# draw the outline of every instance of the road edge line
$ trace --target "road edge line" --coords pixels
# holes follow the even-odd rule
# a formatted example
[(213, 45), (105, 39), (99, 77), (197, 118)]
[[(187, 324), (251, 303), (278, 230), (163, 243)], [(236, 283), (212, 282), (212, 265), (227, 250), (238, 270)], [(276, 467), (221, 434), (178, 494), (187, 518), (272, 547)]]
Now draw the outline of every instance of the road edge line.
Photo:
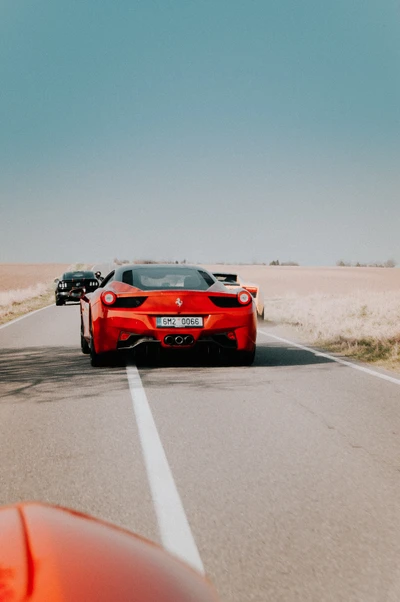
[(324, 357), (340, 364), (344, 365), (390, 382), (395, 384), (400, 385), (400, 379), (384, 374), (363, 366), (354, 363), (317, 350), (294, 342), (289, 340), (269, 333), (260, 329), (257, 331), (261, 334), (272, 338), (298, 348), (312, 353), (319, 357)]
[(11, 325), (39, 312), (54, 306), (56, 305), (54, 303), (49, 305), (30, 312), (8, 322), (4, 324), (0, 325), (0, 330), (6, 327)]
[(184, 561), (204, 575), (204, 567), (196, 544), (163, 447), (140, 376), (137, 366), (127, 366), (126, 369), (133, 407), (136, 419), (142, 451), (162, 544), (167, 550)]

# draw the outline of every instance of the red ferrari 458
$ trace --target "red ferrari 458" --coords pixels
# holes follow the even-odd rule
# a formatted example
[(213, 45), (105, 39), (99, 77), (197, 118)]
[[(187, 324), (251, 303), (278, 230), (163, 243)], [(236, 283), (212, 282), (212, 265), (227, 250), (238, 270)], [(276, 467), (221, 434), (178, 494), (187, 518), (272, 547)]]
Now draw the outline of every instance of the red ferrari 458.
[(237, 365), (252, 365), (256, 348), (257, 312), (252, 294), (243, 289), (229, 290), (210, 273), (201, 267), (171, 264), (122, 265), (107, 275), (98, 289), (81, 297), (81, 346), (83, 353), (90, 353), (92, 366), (105, 364), (110, 353), (135, 349), (143, 346), (173, 350), (205, 347), (209, 350), (216, 349), (221, 351)]

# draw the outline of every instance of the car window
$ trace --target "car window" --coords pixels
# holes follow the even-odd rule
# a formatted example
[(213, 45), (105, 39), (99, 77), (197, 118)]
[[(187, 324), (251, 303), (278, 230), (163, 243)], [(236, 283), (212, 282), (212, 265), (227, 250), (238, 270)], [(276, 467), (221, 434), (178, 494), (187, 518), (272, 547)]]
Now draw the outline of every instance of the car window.
[(175, 290), (206, 290), (216, 282), (206, 271), (192, 268), (178, 268), (174, 266), (147, 267), (133, 268), (123, 271), (121, 277), (122, 282), (143, 290), (166, 290), (170, 289)]
[(238, 283), (238, 275), (236, 274), (232, 274), (214, 273), (214, 275), (217, 279), (219, 281), (223, 283)]
[(200, 274), (211, 287), (216, 281), (216, 279), (209, 273), (203, 270), (198, 270)]
[(63, 274), (62, 279), (65, 280), (80, 279), (78, 278), (85, 279), (95, 279), (95, 277), (94, 272), (90, 271), (71, 271)]

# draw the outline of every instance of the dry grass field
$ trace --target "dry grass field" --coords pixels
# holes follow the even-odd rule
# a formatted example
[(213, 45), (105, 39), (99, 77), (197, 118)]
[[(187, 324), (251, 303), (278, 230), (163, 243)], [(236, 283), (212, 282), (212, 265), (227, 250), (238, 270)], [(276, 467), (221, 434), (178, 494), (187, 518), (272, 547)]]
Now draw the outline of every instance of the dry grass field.
[(54, 295), (53, 282), (55, 278), (60, 276), (63, 272), (71, 266), (67, 264), (0, 264), (0, 324), (16, 318), (30, 311), (46, 306), (54, 301)]
[(344, 267), (314, 267), (243, 265), (206, 265), (207, 269), (214, 271), (236, 272), (250, 281), (259, 283), (263, 290), (265, 297), (270, 298), (279, 298), (294, 295), (305, 297), (315, 294), (342, 295), (351, 294), (358, 291), (367, 293), (380, 292), (400, 291), (400, 269), (394, 268), (366, 268)]
[(0, 292), (12, 290), (23, 289), (39, 284), (37, 283), (47, 284), (59, 276), (70, 267), (69, 264), (6, 264), (4, 263), (0, 265)]
[(371, 268), (339, 267), (317, 268), (270, 266), (207, 266), (213, 270), (238, 272), (245, 278), (260, 284), (265, 295), (265, 318), (271, 322), (288, 324), (295, 328), (299, 338), (308, 343), (400, 372), (400, 269), (392, 268)]

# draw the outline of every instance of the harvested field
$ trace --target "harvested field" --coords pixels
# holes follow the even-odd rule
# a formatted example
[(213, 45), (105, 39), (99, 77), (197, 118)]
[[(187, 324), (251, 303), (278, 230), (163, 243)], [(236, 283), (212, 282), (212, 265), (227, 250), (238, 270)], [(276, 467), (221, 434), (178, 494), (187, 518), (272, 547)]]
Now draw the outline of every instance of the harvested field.
[(12, 290), (23, 289), (40, 284), (48, 284), (58, 277), (71, 266), (68, 264), (3, 264), (0, 264), (0, 292)]
[(0, 324), (7, 322), (33, 310), (41, 308), (54, 302), (54, 279), (61, 276), (62, 273), (74, 265), (69, 264), (0, 264)]
[(368, 293), (373, 292), (379, 292), (400, 291), (400, 269), (394, 268), (366, 268), (344, 267), (314, 267), (239, 265), (208, 265), (207, 268), (213, 271), (237, 272), (244, 278), (260, 284), (266, 297), (277, 298), (293, 295), (306, 296), (318, 293), (333, 295), (346, 295), (359, 291)]

